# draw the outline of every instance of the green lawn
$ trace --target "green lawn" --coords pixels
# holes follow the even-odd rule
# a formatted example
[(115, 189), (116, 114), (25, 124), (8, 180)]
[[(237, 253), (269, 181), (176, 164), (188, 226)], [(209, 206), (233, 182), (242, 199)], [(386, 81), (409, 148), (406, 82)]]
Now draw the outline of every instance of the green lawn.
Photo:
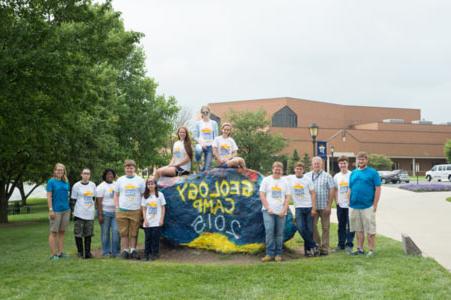
[[(170, 299), (207, 298), (233, 299), (240, 298), (252, 299), (273, 298), (310, 299), (336, 298), (343, 299), (442, 299), (449, 298), (451, 294), (451, 274), (431, 259), (418, 257), (407, 257), (403, 253), (399, 242), (382, 237), (378, 239), (377, 256), (373, 258), (359, 257), (350, 257), (342, 253), (318, 258), (293, 260), (278, 264), (251, 263), (242, 265), (218, 263), (204, 265), (161, 261), (149, 263), (116, 259), (103, 259), (83, 260), (72, 258), (52, 262), (48, 258), (46, 209), (42, 201), (32, 200), (33, 214), (9, 217), (12, 224), (0, 227), (0, 299), (15, 298), (41, 299), (62, 298), (76, 299), (95, 298), (166, 298)], [(66, 237), (67, 252), (73, 255), (75, 251), (72, 234), (70, 230)], [(286, 244), (290, 247), (300, 247), (301, 243), (297, 237)], [(331, 229), (332, 245), (336, 244), (336, 226)], [(94, 247), (99, 247), (99, 226), (96, 226), (96, 234)]]
[(446, 200), (449, 202), (451, 202), (451, 197), (448, 197)]

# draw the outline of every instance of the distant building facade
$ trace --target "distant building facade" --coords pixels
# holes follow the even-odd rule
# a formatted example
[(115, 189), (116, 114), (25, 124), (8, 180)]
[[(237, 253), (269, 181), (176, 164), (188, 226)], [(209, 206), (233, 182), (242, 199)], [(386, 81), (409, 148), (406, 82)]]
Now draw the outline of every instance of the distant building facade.
[[(212, 114), (212, 118), (219, 122), (226, 121), (227, 114), (230, 110), (241, 111), (255, 111), (259, 109), (265, 110), (271, 122), (270, 131), (282, 134), (288, 141), (288, 146), (282, 151), (289, 156), (295, 148), (301, 156), (307, 152), (311, 158), (313, 152), (312, 140), (309, 130), (309, 124), (316, 123), (319, 127), (317, 140), (327, 142), (327, 157), (328, 161), (332, 159), (331, 147), (334, 149), (334, 163), (339, 155), (346, 155), (353, 160), (359, 151), (385, 155), (391, 158), (394, 163), (393, 169), (405, 169), (412, 175), (422, 175), (434, 165), (446, 162), (443, 149), (446, 141), (451, 138), (451, 124), (436, 125), (429, 122), (421, 121), (421, 110), (415, 109), (375, 107), (342, 105), (287, 97), (277, 98), (237, 101), (213, 103), (209, 104)], [(337, 167), (335, 162), (333, 165), (335, 172)]]

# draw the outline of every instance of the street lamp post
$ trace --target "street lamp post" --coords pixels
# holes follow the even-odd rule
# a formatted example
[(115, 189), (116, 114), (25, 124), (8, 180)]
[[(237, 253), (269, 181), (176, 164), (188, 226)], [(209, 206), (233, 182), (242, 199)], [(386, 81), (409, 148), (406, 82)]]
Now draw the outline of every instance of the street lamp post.
[(331, 154), (331, 167), (330, 169), (331, 171), (332, 176), (334, 172), (334, 152), (335, 150), (333, 145), (332, 144), (330, 148)]
[(309, 128), (310, 134), (312, 138), (313, 148), (313, 157), (317, 156), (316, 155), (316, 140), (318, 133), (319, 126), (315, 123), (311, 123), (309, 126)]

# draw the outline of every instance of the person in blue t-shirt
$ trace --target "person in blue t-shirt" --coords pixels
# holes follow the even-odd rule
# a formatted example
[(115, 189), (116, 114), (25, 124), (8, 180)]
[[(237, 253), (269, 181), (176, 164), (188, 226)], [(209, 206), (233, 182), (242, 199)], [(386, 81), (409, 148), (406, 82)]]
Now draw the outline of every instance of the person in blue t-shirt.
[(69, 204), (69, 185), (66, 173), (66, 169), (64, 165), (60, 163), (57, 163), (54, 168), (53, 173), (53, 177), (49, 179), (46, 187), (49, 212), (50, 231), (49, 236), (49, 244), (51, 255), (50, 259), (54, 260), (65, 257), (63, 252), (64, 244), (64, 235), (69, 223), (70, 215), (71, 214)]
[(350, 232), (356, 231), (358, 250), (352, 253), (355, 255), (363, 255), (364, 253), (363, 246), (366, 232), (368, 243), (369, 250), (366, 256), (373, 256), (375, 248), (376, 223), (375, 216), (381, 192), (381, 182), (380, 177), (376, 170), (368, 166), (368, 155), (364, 152), (359, 152), (356, 157), (357, 163), (357, 168), (351, 173), (349, 186), (350, 188)]

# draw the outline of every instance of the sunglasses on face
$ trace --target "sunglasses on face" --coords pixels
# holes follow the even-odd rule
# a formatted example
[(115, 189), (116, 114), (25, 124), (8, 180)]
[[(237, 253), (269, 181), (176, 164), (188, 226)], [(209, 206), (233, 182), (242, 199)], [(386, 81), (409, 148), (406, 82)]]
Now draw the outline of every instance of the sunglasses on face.
[(205, 114), (209, 114), (209, 111), (203, 111), (200, 113)]

